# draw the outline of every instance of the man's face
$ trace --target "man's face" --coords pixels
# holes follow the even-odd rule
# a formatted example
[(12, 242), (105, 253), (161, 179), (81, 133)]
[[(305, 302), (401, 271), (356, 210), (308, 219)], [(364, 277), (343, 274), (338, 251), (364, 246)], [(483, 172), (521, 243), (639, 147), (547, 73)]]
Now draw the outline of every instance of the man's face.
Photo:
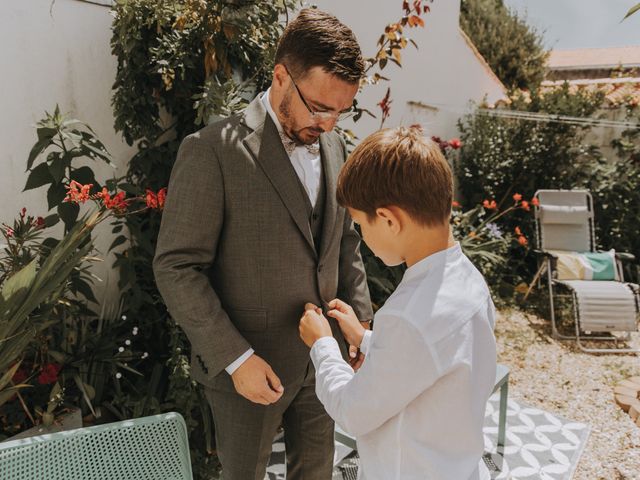
[(302, 79), (292, 78), (287, 69), (279, 63), (275, 68), (272, 88), (276, 89), (276, 98), (281, 99), (279, 106), (275, 106), (279, 119), (286, 134), (293, 139), (303, 144), (311, 144), (315, 142), (321, 133), (330, 131), (334, 128), (339, 114), (350, 109), (358, 89), (358, 84), (347, 82), (332, 74), (325, 72), (319, 67), (313, 67)]

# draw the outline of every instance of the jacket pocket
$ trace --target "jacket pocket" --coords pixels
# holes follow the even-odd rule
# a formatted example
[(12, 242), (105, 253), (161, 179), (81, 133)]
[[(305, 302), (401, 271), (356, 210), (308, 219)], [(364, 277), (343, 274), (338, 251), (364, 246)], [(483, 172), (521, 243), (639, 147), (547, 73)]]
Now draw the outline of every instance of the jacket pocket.
[(267, 326), (267, 311), (263, 309), (230, 309), (226, 311), (231, 321), (239, 331), (251, 332), (253, 331), (257, 332), (266, 330)]

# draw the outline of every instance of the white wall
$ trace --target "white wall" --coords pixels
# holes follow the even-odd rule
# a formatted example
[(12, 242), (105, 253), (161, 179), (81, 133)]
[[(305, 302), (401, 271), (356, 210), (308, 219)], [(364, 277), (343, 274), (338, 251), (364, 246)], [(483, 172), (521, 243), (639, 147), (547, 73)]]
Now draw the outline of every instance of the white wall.
[[(419, 50), (409, 44), (403, 51), (403, 67), (399, 68), (390, 63), (381, 73), (391, 79), (391, 83), (383, 82), (376, 86), (366, 86), (359, 98), (359, 103), (373, 112), (380, 118), (380, 109), (376, 105), (383, 97), (389, 85), (391, 89), (391, 116), (385, 123), (385, 127), (418, 123), (423, 124), (429, 133), (447, 138), (457, 135), (456, 121), (468, 109), (470, 100), (481, 101), (486, 94), (490, 104), (503, 96), (501, 84), (492, 77), (467, 44), (459, 30), (459, 0), (438, 0), (429, 5), (432, 11), (423, 16), (425, 27), (407, 28), (404, 32), (417, 43)], [(376, 51), (376, 42), (387, 24), (398, 21), (403, 13), (400, 0), (313, 0), (319, 8), (334, 14), (354, 31), (366, 57), (373, 57)], [(345, 122), (345, 127), (349, 127), (361, 138), (379, 128), (381, 122), (366, 116), (354, 125)], [(410, 107), (407, 102), (419, 102), (436, 106), (438, 110)]]
[[(0, 9), (0, 106), (0, 222), (10, 223), (24, 205), (31, 214), (44, 216), (46, 212), (46, 187), (22, 193), (26, 178), (25, 170), (28, 154), (36, 139), (35, 123), (44, 116), (44, 110), (52, 112), (58, 102), (62, 111), (90, 125), (116, 160), (117, 171), (101, 164), (92, 164), (98, 180), (124, 174), (126, 162), (133, 152), (115, 132), (112, 108), (110, 104), (112, 85), (115, 77), (116, 63), (110, 52), (111, 18), (108, 7), (72, 0), (4, 0)], [(114, 282), (114, 278), (108, 279), (110, 259), (95, 270), (106, 281)], [(110, 239), (99, 231), (97, 247), (104, 252), (108, 247)], [(96, 293), (100, 295), (101, 289), (96, 288)]]

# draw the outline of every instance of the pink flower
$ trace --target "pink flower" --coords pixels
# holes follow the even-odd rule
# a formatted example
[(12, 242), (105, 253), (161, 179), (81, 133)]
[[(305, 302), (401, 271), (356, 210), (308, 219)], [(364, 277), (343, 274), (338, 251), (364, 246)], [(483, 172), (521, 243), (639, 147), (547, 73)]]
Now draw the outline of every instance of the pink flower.
[(517, 202), (521, 201), (522, 197), (522, 195), (518, 193), (516, 193), (513, 195), (513, 199), (516, 203)]
[(448, 142), (451, 148), (456, 149), (457, 149), (461, 148), (462, 144), (460, 140), (457, 138), (452, 138), (454, 139), (450, 139)]

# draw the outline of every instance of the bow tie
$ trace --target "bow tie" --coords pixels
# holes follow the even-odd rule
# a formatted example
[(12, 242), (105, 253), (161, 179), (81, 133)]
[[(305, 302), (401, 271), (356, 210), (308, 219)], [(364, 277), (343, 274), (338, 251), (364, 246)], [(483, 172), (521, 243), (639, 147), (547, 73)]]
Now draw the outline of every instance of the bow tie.
[(279, 132), (282, 143), (288, 156), (291, 156), (294, 151), (296, 147), (305, 147), (310, 153), (314, 155), (318, 155), (320, 151), (318, 141), (312, 144), (302, 144), (298, 143), (289, 137), (283, 132)]

